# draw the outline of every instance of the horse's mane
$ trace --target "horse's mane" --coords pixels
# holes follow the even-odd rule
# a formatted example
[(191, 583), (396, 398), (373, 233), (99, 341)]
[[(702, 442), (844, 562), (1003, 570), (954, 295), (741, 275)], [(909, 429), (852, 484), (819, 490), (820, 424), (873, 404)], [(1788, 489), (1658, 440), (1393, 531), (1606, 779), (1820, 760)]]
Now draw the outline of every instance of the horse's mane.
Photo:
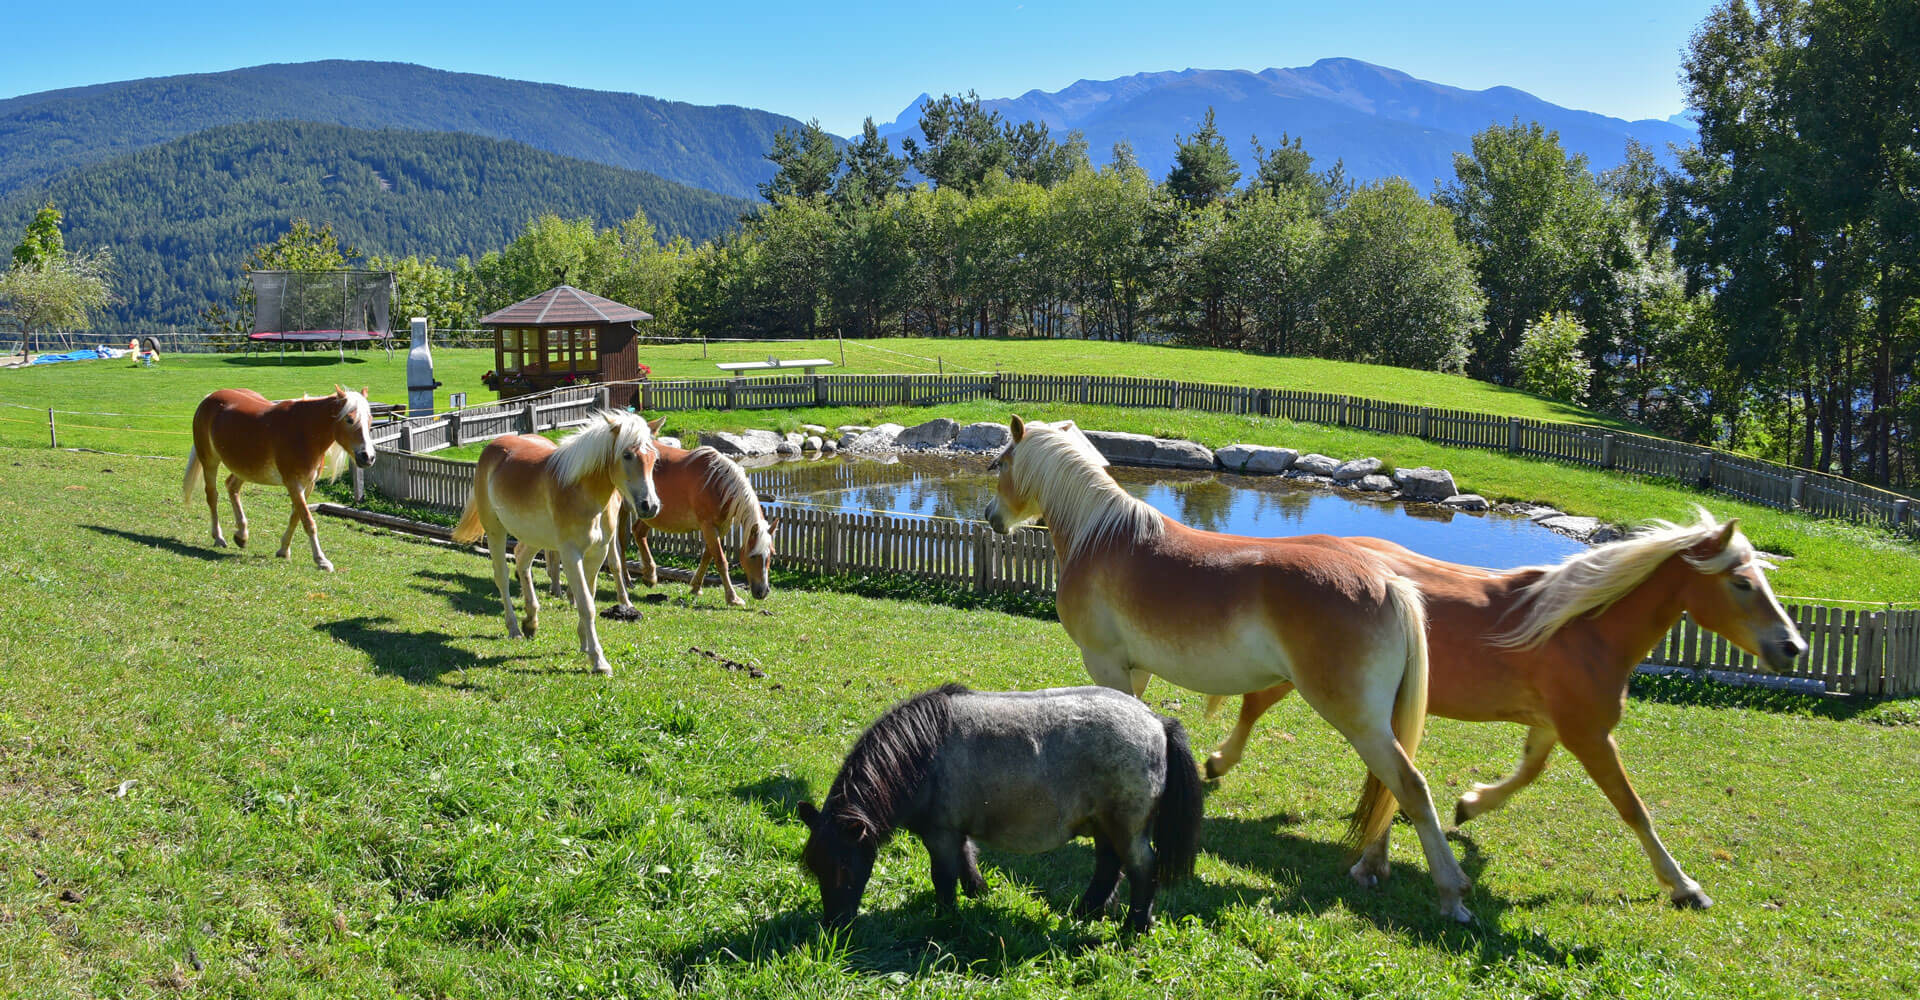
[(893, 831), (899, 814), (928, 777), (935, 755), (945, 740), (951, 723), (951, 696), (968, 693), (967, 687), (951, 683), (901, 702), (874, 722), (854, 745), (829, 791), (823, 809), (862, 841), (880, 841)]
[(654, 449), (653, 440), (645, 420), (636, 414), (617, 411), (601, 410), (590, 414), (586, 425), (560, 442), (547, 465), (561, 486), (571, 486), (595, 471), (605, 468), (629, 448)]
[(1166, 531), (1163, 517), (1148, 504), (1129, 495), (1105, 470), (1108, 462), (1079, 432), (1031, 422), (1013, 451), (1012, 474), (1021, 493), (1037, 494), (1050, 530), (1067, 540), (1067, 553), (1077, 556), (1097, 543), (1113, 537), (1139, 541), (1157, 539)]
[[(340, 395), (331, 394), (319, 397), (303, 396), (300, 402), (341, 400), (341, 406), (335, 418), (338, 423), (351, 427), (371, 426), (370, 403), (360, 392), (343, 389)], [(352, 460), (347, 451), (336, 443), (331, 443), (323, 454), (318, 474), (319, 478), (330, 481), (335, 480), (350, 468)]]
[[(721, 496), (722, 529), (736, 524), (750, 526), (763, 523), (763, 516), (758, 498), (745, 471), (737, 464), (709, 446), (702, 446), (694, 450), (693, 454), (706, 453), (708, 469), (702, 488), (718, 491)], [(765, 555), (764, 549), (771, 546), (771, 532), (762, 531), (755, 538), (751, 555)]]
[(1692, 567), (1703, 573), (1719, 573), (1754, 561), (1763, 570), (1773, 566), (1760, 558), (1744, 533), (1736, 529), (1724, 548), (1711, 556), (1697, 557), (1685, 553), (1718, 535), (1724, 526), (1703, 508), (1695, 507), (1696, 522), (1685, 526), (1655, 519), (1622, 540), (1571, 555), (1554, 567), (1530, 567), (1512, 572), (1540, 571), (1543, 575), (1523, 589), (1515, 609), (1523, 614), (1518, 623), (1491, 638), (1496, 646), (1521, 649), (1537, 647), (1574, 618), (1586, 613), (1600, 613), (1637, 588), (1669, 557), (1680, 553)]
[(349, 389), (344, 391), (344, 403), (337, 418), (342, 423), (351, 426), (358, 426), (363, 420), (370, 424), (371, 420), (369, 401), (360, 393)]

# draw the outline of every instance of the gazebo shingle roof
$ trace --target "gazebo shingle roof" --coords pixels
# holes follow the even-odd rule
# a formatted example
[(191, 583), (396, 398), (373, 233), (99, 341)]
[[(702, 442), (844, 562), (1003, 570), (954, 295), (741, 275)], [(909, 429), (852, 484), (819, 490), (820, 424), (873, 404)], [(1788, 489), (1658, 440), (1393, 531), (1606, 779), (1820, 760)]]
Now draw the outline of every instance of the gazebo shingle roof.
[(540, 326), (547, 327), (626, 322), (653, 319), (649, 313), (563, 284), (482, 317), (480, 323), (487, 325)]

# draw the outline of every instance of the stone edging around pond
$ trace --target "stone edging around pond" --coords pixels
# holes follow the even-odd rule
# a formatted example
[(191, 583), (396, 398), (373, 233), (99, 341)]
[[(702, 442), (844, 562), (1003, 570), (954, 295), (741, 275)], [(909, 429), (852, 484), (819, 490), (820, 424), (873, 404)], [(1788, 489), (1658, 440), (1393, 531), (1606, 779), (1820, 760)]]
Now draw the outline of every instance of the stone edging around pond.
[[(1466, 512), (1493, 510), (1527, 517), (1548, 529), (1592, 545), (1622, 537), (1621, 530), (1596, 518), (1570, 515), (1546, 505), (1491, 503), (1477, 494), (1460, 492), (1448, 470), (1424, 467), (1392, 469), (1389, 475), (1380, 459), (1368, 457), (1348, 461), (1271, 445), (1235, 444), (1213, 451), (1195, 442), (1130, 433), (1082, 430), (1109, 462), (1131, 466), (1224, 471), (1247, 476), (1275, 475), (1304, 484), (1352, 490), (1376, 499), (1428, 503)], [(700, 433), (699, 442), (731, 457), (792, 456), (813, 453), (883, 454), (902, 451), (973, 453), (997, 452), (1012, 442), (1009, 426), (988, 421), (964, 425), (944, 416), (911, 427), (888, 423), (877, 426), (845, 425), (837, 428), (838, 441), (821, 425), (803, 425), (804, 434), (756, 430)], [(663, 442), (678, 445), (677, 439), (663, 438)]]

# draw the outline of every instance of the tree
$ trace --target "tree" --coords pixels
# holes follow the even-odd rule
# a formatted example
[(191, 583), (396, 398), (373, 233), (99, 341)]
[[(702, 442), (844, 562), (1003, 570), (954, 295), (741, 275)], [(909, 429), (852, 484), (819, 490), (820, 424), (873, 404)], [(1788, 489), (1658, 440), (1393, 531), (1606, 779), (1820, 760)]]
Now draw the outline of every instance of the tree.
[(1208, 107), (1201, 128), (1191, 135), (1178, 141), (1174, 165), (1165, 182), (1174, 197), (1191, 208), (1200, 208), (1229, 197), (1240, 179), (1240, 169), (1215, 125), (1214, 108)]
[(1277, 195), (1290, 190), (1305, 193), (1316, 214), (1325, 216), (1351, 191), (1351, 184), (1346, 180), (1343, 165), (1339, 164), (1324, 172), (1313, 171), (1313, 158), (1303, 148), (1300, 138), (1291, 139), (1283, 132), (1278, 146), (1271, 150), (1265, 148), (1256, 135), (1251, 140), (1257, 172), (1249, 182), (1247, 191)]
[(1012, 179), (1038, 184), (1043, 187), (1052, 188), (1076, 172), (1090, 168), (1084, 136), (1077, 130), (1070, 132), (1065, 142), (1054, 142), (1046, 124), (1029, 121), (1008, 129), (1008, 145), (1012, 160), (1009, 172)]
[(919, 123), (922, 139), (903, 138), (903, 148), (914, 168), (941, 187), (954, 189), (968, 197), (983, 190), (992, 180), (1010, 176), (1014, 162), (1011, 137), (998, 112), (983, 112), (978, 95), (971, 91), (963, 97), (947, 95), (924, 106)]
[(473, 329), (478, 323), (478, 288), (471, 262), (465, 257), (458, 258), (452, 266), (441, 265), (435, 257), (411, 255), (404, 257), (377, 254), (367, 258), (368, 269), (391, 271), (395, 278), (395, 289), (389, 305), (390, 320), (397, 331), (414, 317), (424, 317), (435, 329)]
[(32, 220), (27, 224), (22, 241), (13, 249), (12, 258), (16, 266), (40, 267), (62, 256), (65, 252), (64, 239), (61, 230), (62, 215), (51, 201), (36, 212)]
[(1524, 330), (1514, 358), (1518, 388), (1559, 401), (1578, 404), (1585, 399), (1593, 374), (1592, 366), (1581, 352), (1580, 346), (1587, 334), (1577, 319), (1567, 313), (1557, 312), (1539, 318)]
[(52, 330), (85, 328), (91, 317), (112, 300), (109, 276), (113, 258), (105, 249), (79, 255), (62, 251), (56, 256), (25, 264), (17, 262), (0, 276), (0, 316), (6, 316), (21, 333), (23, 354), (32, 352), (34, 335)]
[(905, 177), (908, 167), (907, 160), (892, 154), (888, 140), (880, 137), (873, 119), (869, 117), (863, 121), (861, 140), (847, 149), (845, 158), (847, 170), (840, 175), (834, 190), (834, 199), (844, 206), (870, 206), (906, 189)]
[(1471, 154), (1455, 154), (1456, 179), (1437, 192), (1435, 200), (1453, 212), (1458, 236), (1472, 251), (1487, 307), (1485, 330), (1474, 346), (1472, 375), (1509, 385), (1514, 379), (1513, 353), (1526, 326), (1540, 315), (1557, 311), (1574, 312), (1603, 348), (1630, 320), (1621, 298), (1620, 277), (1637, 266), (1629, 228), (1609, 205), (1584, 156), (1567, 156), (1556, 133), (1516, 119), (1510, 126), (1493, 126), (1473, 136)]
[(834, 189), (834, 177), (840, 166), (840, 153), (832, 135), (826, 132), (816, 119), (807, 122), (798, 133), (783, 128), (774, 134), (773, 147), (765, 156), (778, 167), (775, 178), (758, 186), (760, 193), (770, 203), (784, 197), (812, 198), (823, 196)]
[(1456, 238), (1450, 213), (1421, 197), (1409, 184), (1398, 178), (1357, 188), (1331, 220), (1331, 244), (1324, 270), (1323, 321), (1326, 339), (1320, 356), (1443, 371), (1459, 371), (1468, 361), (1470, 338), (1480, 330), (1486, 305), (1474, 279), (1470, 251)]

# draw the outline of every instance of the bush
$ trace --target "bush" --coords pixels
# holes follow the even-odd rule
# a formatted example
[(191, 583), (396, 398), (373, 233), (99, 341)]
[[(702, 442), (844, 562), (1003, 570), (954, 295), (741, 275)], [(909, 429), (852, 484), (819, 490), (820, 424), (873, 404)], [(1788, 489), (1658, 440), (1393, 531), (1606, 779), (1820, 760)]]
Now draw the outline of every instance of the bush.
[(1593, 377), (1593, 366), (1579, 349), (1587, 330), (1571, 314), (1556, 312), (1537, 319), (1525, 329), (1515, 355), (1519, 387), (1527, 391), (1568, 403), (1581, 403), (1586, 396)]

